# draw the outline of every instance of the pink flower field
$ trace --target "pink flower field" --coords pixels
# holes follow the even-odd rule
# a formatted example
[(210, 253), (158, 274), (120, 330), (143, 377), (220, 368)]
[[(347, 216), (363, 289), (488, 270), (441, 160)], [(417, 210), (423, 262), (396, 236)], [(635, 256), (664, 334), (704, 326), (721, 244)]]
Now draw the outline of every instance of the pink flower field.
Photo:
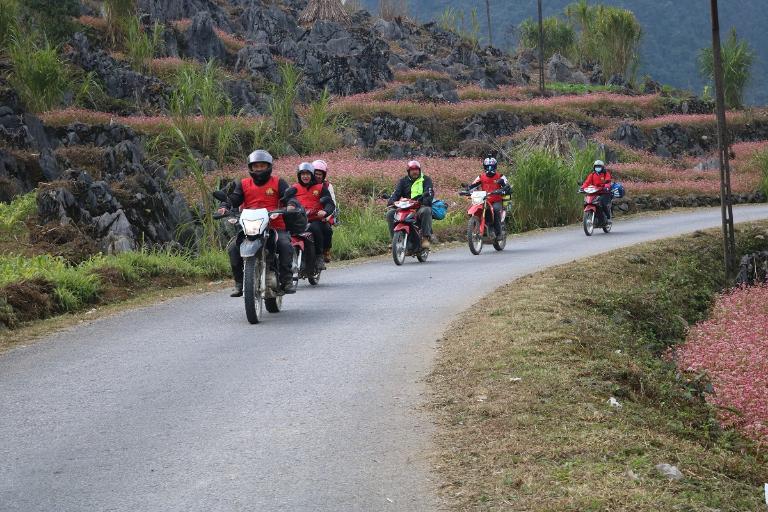
[(686, 343), (675, 352), (678, 366), (683, 370), (708, 374), (714, 387), (714, 394), (708, 396), (708, 402), (719, 408), (719, 417), (724, 426), (735, 428), (764, 445), (768, 445), (768, 285), (736, 289), (719, 297), (709, 319), (694, 326), (690, 331)]

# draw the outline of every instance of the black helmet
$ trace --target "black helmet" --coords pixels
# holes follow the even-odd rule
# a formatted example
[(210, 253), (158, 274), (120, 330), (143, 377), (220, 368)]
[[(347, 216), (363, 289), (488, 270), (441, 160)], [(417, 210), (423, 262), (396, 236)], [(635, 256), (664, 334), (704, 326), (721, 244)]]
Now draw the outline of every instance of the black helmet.
[(497, 171), (497, 167), (498, 163), (496, 159), (492, 157), (489, 157), (484, 160), (483, 165), (486, 176), (491, 177), (495, 176)]
[[(273, 157), (267, 150), (256, 150), (249, 155), (248, 160), (248, 164), (249, 174), (257, 185), (263, 185), (268, 181), (271, 175), (273, 167)], [(257, 171), (253, 169), (253, 163), (268, 163), (268, 168), (263, 171)]]

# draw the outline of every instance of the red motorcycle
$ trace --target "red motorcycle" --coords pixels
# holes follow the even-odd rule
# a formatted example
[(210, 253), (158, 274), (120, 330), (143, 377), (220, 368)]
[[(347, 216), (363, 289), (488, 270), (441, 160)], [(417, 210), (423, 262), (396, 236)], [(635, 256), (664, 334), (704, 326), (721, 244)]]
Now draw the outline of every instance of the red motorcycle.
[[(469, 216), (467, 227), (467, 240), (469, 248), (472, 254), (479, 255), (485, 242), (491, 242), (497, 251), (501, 251), (506, 247), (507, 231), (505, 223), (506, 215), (506, 209), (502, 208), (501, 215), (501, 239), (497, 240), (493, 231), (494, 212), (490, 198), (491, 195), (503, 195), (502, 191), (493, 191), (489, 193), (485, 191), (479, 190), (471, 191), (467, 190), (459, 191), (459, 195), (466, 196), (471, 198), (471, 204), (467, 212)], [(488, 214), (492, 220), (486, 223), (486, 215)]]
[(583, 227), (586, 236), (591, 236), (595, 228), (601, 228), (605, 233), (609, 233), (612, 228), (612, 221), (607, 218), (600, 203), (601, 196), (607, 194), (611, 194), (611, 191), (603, 189), (591, 185), (584, 189), (580, 189), (580, 193), (585, 194), (584, 202)]
[(394, 222), (394, 233), (392, 241), (392, 254), (395, 264), (399, 266), (403, 264), (406, 256), (416, 257), (419, 262), (426, 262), (428, 258), (430, 250), (421, 247), (422, 234), (421, 229), (418, 223), (417, 213), (422, 204), (412, 199), (403, 198), (395, 202), (393, 206), (396, 210)]
[[(293, 279), (297, 286), (300, 279), (307, 279), (310, 285), (315, 286), (319, 284), (322, 270), (317, 268), (316, 264), (312, 261), (308, 266), (306, 255), (307, 254), (306, 247), (310, 247), (310, 258), (316, 259), (314, 247), (314, 237), (312, 233), (307, 230), (297, 235), (291, 234), (291, 244), (294, 250), (293, 263)], [(306, 211), (308, 221), (321, 220), (316, 211)]]

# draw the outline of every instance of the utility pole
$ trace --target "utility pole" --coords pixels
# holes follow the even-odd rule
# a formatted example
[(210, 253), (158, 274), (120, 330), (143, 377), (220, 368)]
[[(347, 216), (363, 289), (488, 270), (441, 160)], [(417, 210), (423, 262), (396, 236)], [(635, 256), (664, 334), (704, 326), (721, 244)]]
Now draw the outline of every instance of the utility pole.
[(486, 6), (487, 21), (488, 27), (488, 32), (489, 46), (493, 46), (492, 35), (491, 21), (490, 6), (490, 0), (486, 0), (485, 2)]
[(540, 94), (543, 96), (545, 92), (544, 85), (544, 36), (543, 25), (542, 4), (542, 0), (538, 0), (538, 11), (539, 33), (539, 82)]
[(729, 145), (725, 111), (724, 84), (720, 36), (718, 5), (718, 0), (711, 0), (712, 37), (713, 46), (714, 73), (716, 93), (716, 108), (718, 131), (718, 147), (721, 183), (720, 185), (722, 225), (726, 286), (730, 284), (735, 275), (735, 239), (730, 178)]

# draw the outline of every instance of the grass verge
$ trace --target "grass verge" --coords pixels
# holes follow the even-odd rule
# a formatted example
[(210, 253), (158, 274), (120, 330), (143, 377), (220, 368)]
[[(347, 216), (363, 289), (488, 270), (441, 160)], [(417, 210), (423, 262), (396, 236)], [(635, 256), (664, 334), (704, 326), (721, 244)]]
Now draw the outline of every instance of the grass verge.
[[(711, 231), (616, 251), (602, 257), (561, 266), (522, 279), (496, 291), (459, 319), (441, 342), (441, 352), (430, 380), (433, 390), (433, 406), (440, 425), (437, 459), (444, 497), (452, 510), (648, 510), (763, 510), (762, 482), (768, 481), (768, 456), (735, 432), (721, 429), (710, 406), (702, 399), (707, 383), (682, 374), (659, 356), (668, 347), (683, 340), (688, 325), (703, 318), (721, 284), (720, 242), (716, 232)], [(739, 251), (750, 252), (766, 246), (766, 223), (738, 227)], [(685, 478), (669, 482), (653, 468), (662, 462), (678, 466)], [(615, 409), (607, 403), (612, 396), (623, 406)]]

